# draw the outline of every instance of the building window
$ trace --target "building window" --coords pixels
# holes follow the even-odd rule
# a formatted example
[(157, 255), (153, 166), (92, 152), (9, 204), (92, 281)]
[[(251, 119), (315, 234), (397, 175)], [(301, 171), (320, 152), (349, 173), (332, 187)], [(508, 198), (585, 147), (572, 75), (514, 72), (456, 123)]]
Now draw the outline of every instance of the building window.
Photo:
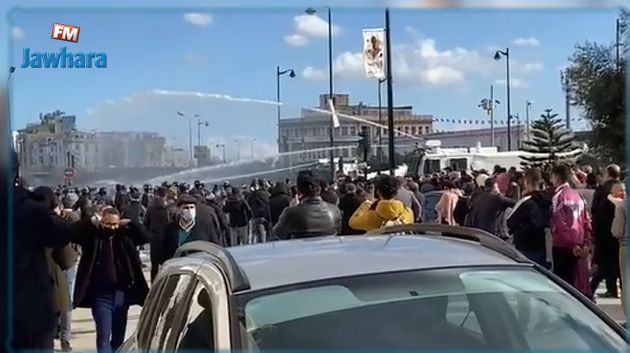
[(404, 130), (405, 134), (409, 134), (409, 126), (404, 126)]
[(350, 129), (350, 134), (351, 136), (355, 136), (356, 134), (356, 127), (354, 126), (353, 125)]
[(430, 128), (429, 126), (425, 126), (425, 134), (429, 134), (430, 132)]
[(412, 126), (411, 131), (412, 131), (411, 134), (415, 136), (417, 133), (417, 128), (416, 126)]
[(347, 126), (343, 126), (342, 128), (341, 126), (341, 132), (342, 136), (347, 136), (348, 134), (348, 128)]

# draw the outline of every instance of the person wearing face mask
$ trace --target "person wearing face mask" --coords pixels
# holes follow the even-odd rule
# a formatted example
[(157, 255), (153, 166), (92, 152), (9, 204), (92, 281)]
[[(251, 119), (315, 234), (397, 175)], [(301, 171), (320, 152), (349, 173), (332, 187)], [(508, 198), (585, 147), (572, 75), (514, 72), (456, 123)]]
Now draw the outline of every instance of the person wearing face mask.
[(164, 230), (162, 242), (159, 248), (158, 262), (160, 265), (172, 258), (177, 248), (185, 243), (198, 240), (209, 241), (220, 245), (220, 231), (208, 212), (199, 212), (207, 209), (208, 206), (202, 206), (198, 207), (198, 200), (194, 197), (188, 194), (183, 194), (178, 198), (177, 203), (178, 214), (173, 221), (167, 224)]
[(129, 305), (142, 305), (148, 293), (148, 287), (142, 271), (142, 265), (137, 247), (148, 242), (144, 227), (135, 220), (121, 219), (119, 211), (109, 205), (99, 209), (94, 217), (74, 223), (71, 227), (72, 233), (72, 242), (81, 246), (83, 254), (78, 266), (74, 292), (74, 307), (91, 309), (96, 328), (96, 347), (99, 353), (116, 351), (124, 341)]

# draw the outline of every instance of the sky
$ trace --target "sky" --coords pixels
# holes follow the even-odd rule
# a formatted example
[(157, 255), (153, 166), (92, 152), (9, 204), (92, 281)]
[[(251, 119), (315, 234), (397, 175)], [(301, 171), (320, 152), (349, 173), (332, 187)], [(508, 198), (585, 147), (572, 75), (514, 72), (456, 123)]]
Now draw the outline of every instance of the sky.
[[(191, 116), (196, 114), (210, 126), (201, 129), (203, 143), (226, 143), (233, 150), (237, 139), (247, 146), (255, 138), (256, 154), (269, 154), (276, 150), (275, 66), (296, 71), (296, 78), (281, 77), (282, 116), (299, 116), (300, 108), (317, 106), (319, 94), (327, 92), (327, 24), (324, 8), (312, 17), (304, 13), (305, 7), (259, 8), (196, 8), (184, 9), (41, 10), (36, 8), (15, 8), (8, 13), (9, 57), (0, 58), (0, 65), (18, 67), (11, 80), (12, 126), (14, 130), (36, 121), (40, 113), (58, 109), (77, 116), (78, 128), (85, 130), (155, 131), (163, 135), (173, 144), (186, 146), (188, 142), (188, 122), (175, 113), (180, 110)], [(498, 61), (491, 59), (497, 49), (510, 48), (512, 86), (511, 111), (524, 119), (526, 101), (533, 101), (532, 117), (538, 116), (549, 107), (564, 116), (564, 100), (560, 82), (560, 70), (567, 65), (576, 43), (588, 41), (608, 44), (615, 40), (615, 9), (499, 10), (421, 10), (391, 9), (394, 105), (412, 105), (416, 114), (430, 114), (439, 119), (487, 120), (487, 116), (478, 106), (481, 99), (489, 96), (489, 85), (495, 84), (495, 98), (501, 102), (496, 113), (496, 120), (505, 120), (505, 59)], [(351, 103), (377, 104), (377, 81), (365, 78), (361, 59), (362, 29), (384, 27), (384, 13), (381, 9), (348, 7), (332, 9), (335, 92), (350, 94)], [(21, 68), (23, 48), (29, 48), (31, 52), (58, 52), (63, 46), (70, 52), (103, 52), (107, 54), (107, 69), (45, 69)], [(79, 43), (70, 43), (51, 39), (52, 23), (63, 23), (81, 27)], [(470, 129), (472, 125), (435, 122), (434, 128), (440, 130)], [(575, 129), (584, 129), (584, 122), (575, 122)], [(578, 117), (580, 111), (572, 110), (573, 117)], [(194, 122), (194, 138), (196, 143), (197, 129)]]

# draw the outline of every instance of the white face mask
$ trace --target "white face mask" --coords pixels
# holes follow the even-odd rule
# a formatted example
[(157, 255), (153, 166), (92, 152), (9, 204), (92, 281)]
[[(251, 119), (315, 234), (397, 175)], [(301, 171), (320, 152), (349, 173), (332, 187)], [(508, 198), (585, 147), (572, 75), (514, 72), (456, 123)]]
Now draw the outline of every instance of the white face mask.
[(196, 209), (184, 209), (183, 211), (182, 209), (181, 215), (182, 219), (187, 222), (190, 222), (195, 219), (196, 215)]

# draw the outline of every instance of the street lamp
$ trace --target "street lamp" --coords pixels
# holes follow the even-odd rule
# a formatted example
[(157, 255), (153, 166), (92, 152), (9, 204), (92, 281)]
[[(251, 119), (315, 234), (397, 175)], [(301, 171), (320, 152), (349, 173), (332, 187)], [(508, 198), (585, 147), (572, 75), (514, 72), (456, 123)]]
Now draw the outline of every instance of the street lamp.
[(526, 138), (528, 142), (530, 138), (530, 113), (531, 107), (534, 102), (532, 101), (527, 100), (526, 103)]
[(295, 78), (296, 75), (293, 69), (287, 69), (281, 71), (280, 66), (276, 66), (276, 90), (277, 112), (277, 118), (278, 140), (278, 144), (280, 147), (280, 131), (281, 109), (281, 100), (280, 96), (281, 92), (280, 85), (280, 77), (286, 74), (288, 74), (290, 78)]
[(383, 154), (382, 151), (382, 95), (382, 83), (386, 82), (388, 80), (385, 78), (382, 78), (378, 79), (378, 121), (379, 125), (378, 134), (378, 162), (381, 163)]
[(200, 131), (201, 126), (209, 127), (209, 122), (207, 121), (203, 121), (200, 119), (199, 118), (197, 122), (198, 142), (198, 146), (201, 146), (201, 129)]
[[(335, 101), (333, 97), (333, 60), (332, 37), (332, 16), (330, 7), (326, 7), (327, 9), (328, 25), (328, 53), (329, 93), (328, 97), (332, 102), (335, 106)], [(330, 129), (330, 160), (331, 176), (331, 180), (335, 180), (335, 167), (334, 158), (335, 154), (334, 145), (335, 144), (334, 137), (334, 125), (333, 120), (331, 115), (329, 131)], [(310, 7), (305, 10), (306, 14), (311, 15), (315, 15), (317, 12), (317, 10), (311, 7)]]
[(511, 87), (510, 82), (510, 61), (509, 48), (506, 48), (505, 51), (497, 50), (494, 56), (494, 60), (500, 60), (503, 55), (506, 59), (506, 92), (507, 98), (506, 96), (507, 106), (507, 133), (508, 151), (511, 151), (511, 121), (512, 115), (511, 117), (510, 91)]
[(225, 144), (216, 144), (216, 148), (221, 148), (222, 150), (223, 164), (226, 164), (226, 153)]
[[(177, 114), (178, 115), (187, 119), (188, 119), (189, 125), (189, 167), (192, 167), (193, 154), (192, 153), (193, 148), (192, 135), (192, 118), (187, 115), (181, 111), (178, 111)], [(200, 115), (196, 114), (192, 117), (196, 118)]]

